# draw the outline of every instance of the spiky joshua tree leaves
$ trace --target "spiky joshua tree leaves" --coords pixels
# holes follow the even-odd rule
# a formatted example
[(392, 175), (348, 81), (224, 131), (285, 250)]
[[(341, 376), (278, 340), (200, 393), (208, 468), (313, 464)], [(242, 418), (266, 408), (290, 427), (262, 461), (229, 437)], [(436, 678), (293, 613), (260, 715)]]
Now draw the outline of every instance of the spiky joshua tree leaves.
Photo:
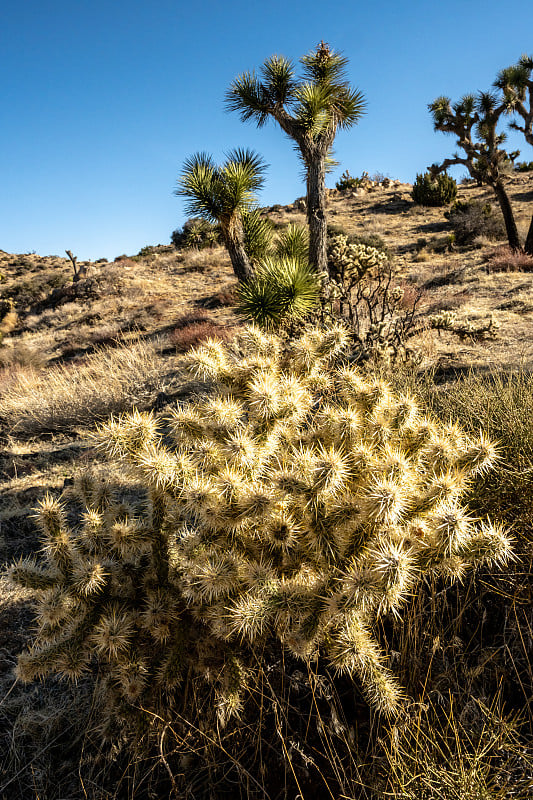
[(229, 152), (224, 163), (220, 166), (215, 164), (211, 156), (205, 153), (197, 153), (186, 160), (177, 182), (176, 195), (185, 197), (187, 201), (186, 206), (188, 213), (202, 217), (211, 222), (219, 223), (235, 274), (239, 281), (244, 281), (253, 275), (253, 265), (246, 247), (246, 218), (251, 215), (256, 230), (258, 222), (255, 206), (257, 195), (263, 184), (263, 177), (266, 166), (259, 155), (250, 150), (236, 149)]
[(310, 263), (321, 273), (327, 273), (326, 241), (327, 237), (325, 177), (327, 165), (338, 128), (350, 128), (359, 120), (366, 106), (362, 92), (350, 87), (345, 77), (346, 59), (322, 41), (316, 49), (300, 59), (303, 69), (301, 78), (297, 78), (293, 63), (283, 56), (273, 55), (262, 64), (260, 78), (253, 72), (245, 72), (234, 80), (226, 95), (227, 109), (239, 112), (243, 121), (254, 120), (260, 128), (271, 116), (295, 143), (305, 167), (307, 182), (307, 215), (310, 235), (309, 250)]
[(454, 425), (443, 426), (427, 416), (410, 396), (396, 396), (384, 381), (364, 377), (342, 357), (349, 339), (344, 327), (312, 329), (287, 344), (279, 337), (250, 326), (229, 345), (211, 339), (190, 354), (189, 369), (206, 391), (163, 418), (136, 412), (105, 424), (99, 434), (109, 457), (123, 462), (146, 496), (124, 503), (103, 485), (84, 477), (77, 484), (87, 509), (78, 527), (69, 527), (62, 504), (47, 498), (37, 512), (46, 542), (43, 560), (24, 560), (11, 568), (14, 581), (35, 591), (39, 631), (31, 648), (19, 658), (18, 676), (28, 681), (54, 672), (75, 679), (97, 662), (106, 713), (124, 713), (132, 706), (170, 710), (185, 675), (202, 676), (212, 687), (222, 721), (241, 711), (258, 662), (281, 648), (320, 669), (319, 654), (337, 670), (359, 681), (370, 703), (386, 712), (394, 712), (403, 696), (375, 634), (376, 621), (385, 614), (399, 615), (423, 577), (434, 574), (454, 580), (481, 563), (502, 563), (510, 556), (511, 540), (502, 528), (473, 520), (460, 500), (472, 477), (489, 469), (498, 455), (487, 439), (471, 440)]

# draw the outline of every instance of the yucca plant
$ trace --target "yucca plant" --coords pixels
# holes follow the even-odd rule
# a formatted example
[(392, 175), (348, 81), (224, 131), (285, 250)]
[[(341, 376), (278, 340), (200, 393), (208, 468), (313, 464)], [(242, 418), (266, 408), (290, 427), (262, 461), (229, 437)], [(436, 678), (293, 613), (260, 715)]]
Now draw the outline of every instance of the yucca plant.
[[(235, 149), (229, 152), (224, 163), (220, 166), (215, 164), (211, 156), (205, 153), (197, 153), (186, 160), (178, 180), (175, 194), (187, 198), (186, 208), (188, 212), (220, 225), (223, 239), (229, 254), (236, 277), (241, 281), (245, 280), (253, 274), (252, 260), (246, 250), (245, 229), (243, 218), (247, 217), (251, 225), (257, 218), (253, 216), (258, 192), (263, 184), (263, 175), (266, 167), (260, 156), (250, 150)], [(251, 242), (258, 241), (252, 237)]]
[(320, 293), (320, 283), (316, 270), (297, 258), (283, 257), (281, 258), (266, 258), (259, 264), (253, 277), (239, 286), (238, 293), (240, 302), (237, 311), (244, 319), (255, 324), (264, 329), (276, 329), (304, 319), (313, 312), (319, 303)]
[(82, 476), (76, 487), (87, 508), (79, 525), (72, 527), (61, 503), (49, 497), (42, 502), (37, 515), (45, 539), (42, 559), (23, 559), (10, 570), (15, 582), (35, 591), (38, 630), (31, 648), (20, 656), (16, 674), (27, 682), (54, 672), (75, 680), (98, 663), (98, 685), (106, 727), (118, 715), (129, 716), (134, 708), (154, 709), (167, 718), (185, 676), (200, 676), (212, 689), (221, 722), (240, 712), (259, 662), (280, 646), (303, 662), (329, 663), (337, 672), (353, 676), (375, 707), (392, 714), (403, 697), (374, 631), (377, 621), (389, 613), (398, 616), (421, 580), (432, 574), (455, 580), (480, 564), (505, 562), (511, 555), (511, 539), (501, 527), (473, 519), (460, 500), (474, 475), (486, 472), (497, 458), (496, 448), (483, 436), (473, 440), (452, 424), (443, 425), (428, 417), (411, 396), (396, 396), (382, 380), (364, 377), (345, 358), (349, 337), (345, 328), (311, 329), (287, 345), (280, 337), (249, 326), (232, 344), (211, 339), (189, 354), (189, 371), (205, 390), (164, 418), (137, 412), (113, 420), (100, 428), (100, 441), (111, 459), (118, 460), (133, 477), (128, 499), (113, 493), (108, 486)]

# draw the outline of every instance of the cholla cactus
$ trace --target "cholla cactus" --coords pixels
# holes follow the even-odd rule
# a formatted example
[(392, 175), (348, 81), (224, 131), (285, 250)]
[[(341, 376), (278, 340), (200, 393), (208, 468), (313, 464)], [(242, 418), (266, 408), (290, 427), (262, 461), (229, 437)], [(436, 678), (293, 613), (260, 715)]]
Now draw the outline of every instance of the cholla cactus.
[(502, 528), (473, 520), (460, 500), (472, 476), (489, 469), (497, 456), (494, 446), (483, 437), (474, 442), (453, 425), (443, 425), (427, 417), (411, 396), (396, 396), (384, 381), (365, 377), (342, 358), (349, 336), (340, 325), (324, 331), (311, 330), (286, 346), (279, 337), (249, 327), (230, 345), (211, 339), (190, 354), (191, 375), (207, 384), (205, 394), (175, 408), (167, 420), (137, 412), (106, 424), (100, 438), (111, 457), (121, 459), (146, 491), (148, 500), (126, 503), (87, 477), (77, 482), (88, 509), (79, 528), (69, 528), (62, 504), (47, 497), (37, 513), (45, 536), (45, 563), (27, 559), (11, 568), (15, 581), (36, 591), (39, 629), (33, 647), (19, 658), (18, 676), (26, 681), (54, 672), (76, 679), (97, 660), (108, 710), (134, 706), (165, 708), (189, 669), (212, 684), (221, 721), (238, 714), (255, 669), (254, 650), (281, 644), (298, 659), (315, 660), (321, 653), (335, 669), (359, 680), (370, 702), (387, 713), (396, 709), (402, 694), (373, 631), (378, 618), (389, 613), (399, 615), (421, 579), (431, 573), (457, 578), (480, 563), (503, 563), (510, 555), (510, 539)]
[(331, 267), (341, 281), (345, 281), (349, 277), (355, 277), (359, 280), (368, 272), (373, 269), (378, 270), (387, 262), (388, 258), (386, 254), (374, 247), (358, 243), (349, 243), (345, 235), (341, 234), (332, 238), (328, 251), (329, 261)]
[(398, 358), (406, 358), (412, 355), (406, 344), (408, 338), (416, 333), (415, 315), (420, 293), (416, 294), (412, 302), (405, 302), (405, 293), (403, 288), (395, 284), (395, 276), (389, 256), (380, 249), (364, 244), (350, 244), (345, 234), (332, 237), (328, 251), (330, 272), (335, 276), (328, 285), (327, 292), (333, 318), (338, 315), (349, 323), (352, 337), (352, 352), (357, 361), (376, 360), (392, 361)]
[(460, 321), (456, 312), (447, 310), (442, 310), (428, 318), (429, 327), (438, 331), (448, 331), (457, 335), (462, 339), (480, 340), (497, 336), (500, 324), (492, 315), (486, 319), (466, 320)]

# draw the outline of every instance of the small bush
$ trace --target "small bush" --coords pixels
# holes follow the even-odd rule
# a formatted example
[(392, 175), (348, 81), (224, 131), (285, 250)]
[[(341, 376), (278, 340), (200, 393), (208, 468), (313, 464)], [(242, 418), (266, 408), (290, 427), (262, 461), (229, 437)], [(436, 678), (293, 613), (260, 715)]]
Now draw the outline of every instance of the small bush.
[(196, 346), (208, 339), (215, 336), (221, 341), (227, 341), (234, 335), (234, 331), (222, 325), (216, 323), (206, 318), (202, 318), (194, 319), (194, 315), (190, 315), (191, 320), (184, 324), (178, 324), (175, 329), (169, 336), (170, 343), (175, 346), (178, 353), (183, 353)]
[(452, 202), (456, 198), (457, 192), (457, 185), (455, 180), (450, 176), (445, 173), (441, 173), (435, 177), (428, 172), (421, 174), (417, 174), (416, 179), (413, 185), (412, 196), (415, 203), (423, 206), (434, 207), (445, 206)]
[(496, 249), (486, 257), (487, 269), (488, 272), (533, 272), (533, 256), (513, 250), (507, 246), (503, 246)]
[(336, 182), (335, 187), (338, 191), (343, 191), (356, 189), (361, 187), (364, 181), (364, 178), (352, 177), (347, 169), (341, 176), (339, 180)]
[(533, 161), (529, 161), (531, 162), (518, 162), (515, 166), (516, 171), (521, 172), (528, 172), (533, 171)]
[(238, 288), (236, 284), (231, 284), (222, 288), (213, 294), (203, 298), (197, 301), (199, 306), (209, 309), (214, 309), (235, 306), (238, 301)]
[(475, 201), (471, 202), (456, 202), (446, 215), (453, 229), (456, 243), (460, 245), (470, 245), (479, 237), (484, 237), (490, 240), (498, 240), (506, 237), (505, 227), (502, 215), (494, 212), (490, 204)]
[(200, 250), (209, 247), (213, 247), (221, 242), (221, 231), (219, 225), (210, 223), (206, 220), (200, 217), (194, 217), (187, 219), (182, 228), (174, 230), (171, 235), (171, 243), (177, 248)]

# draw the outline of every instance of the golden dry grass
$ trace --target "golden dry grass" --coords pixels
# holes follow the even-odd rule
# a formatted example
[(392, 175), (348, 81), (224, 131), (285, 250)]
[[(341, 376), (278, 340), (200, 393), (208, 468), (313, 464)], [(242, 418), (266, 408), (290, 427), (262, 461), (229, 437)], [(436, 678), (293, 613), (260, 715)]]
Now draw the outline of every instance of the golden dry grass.
[(80, 364), (59, 365), (37, 372), (25, 369), (14, 375), (0, 394), (0, 413), (14, 436), (35, 436), (43, 432), (64, 432), (79, 426), (91, 425), (114, 413), (121, 412), (136, 407), (142, 408), (166, 387), (168, 366), (153, 345), (139, 340), (134, 343), (113, 348), (99, 349), (90, 355)]

